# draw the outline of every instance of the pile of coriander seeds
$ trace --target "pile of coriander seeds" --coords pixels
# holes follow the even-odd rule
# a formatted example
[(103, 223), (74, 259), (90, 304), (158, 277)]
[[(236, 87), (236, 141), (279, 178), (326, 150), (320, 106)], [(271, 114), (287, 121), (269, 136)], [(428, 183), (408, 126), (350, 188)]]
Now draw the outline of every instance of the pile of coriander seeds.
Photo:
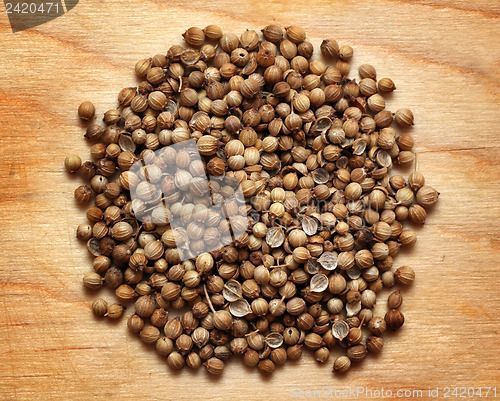
[[(171, 369), (205, 367), (210, 374), (221, 374), (229, 357), (241, 356), (244, 364), (268, 374), (288, 360), (297, 360), (309, 349), (320, 364), (332, 359), (334, 372), (343, 372), (384, 347), (384, 332), (397, 330), (404, 324), (400, 286), (410, 285), (416, 276), (410, 266), (398, 266), (394, 261), (401, 247), (411, 247), (418, 239), (413, 231), (404, 227), (405, 222), (422, 225), (439, 195), (414, 168), (413, 137), (408, 133), (414, 121), (410, 109), (387, 111), (383, 95), (396, 89), (392, 79), (378, 77), (374, 67), (365, 63), (358, 68), (359, 79), (348, 78), (353, 49), (326, 38), (316, 56), (303, 28), (268, 25), (260, 34), (250, 29), (238, 36), (212, 24), (204, 29), (193, 27), (184, 32), (185, 45), (172, 45), (166, 53), (141, 60), (134, 67), (140, 82), (119, 92), (117, 108), (104, 112), (103, 123), (96, 121), (93, 103), (85, 101), (77, 112), (87, 124), (85, 136), (91, 146), (91, 160), (83, 162), (76, 154), (66, 157), (66, 170), (79, 175), (87, 182), (75, 190), (76, 201), (89, 205), (86, 222), (77, 228), (76, 237), (84, 242), (93, 260), (93, 270), (82, 279), (85, 287), (95, 291), (107, 286), (116, 296), (114, 302), (98, 298), (91, 307), (96, 317), (117, 319), (129, 311), (127, 328), (156, 349)], [(179, 214), (197, 212), (205, 224), (191, 226), (191, 233), (139, 215), (148, 207), (130, 196), (139, 179), (130, 167), (141, 160), (158, 167), (167, 163), (156, 151), (189, 140), (195, 140), (202, 162), (195, 165), (171, 150), (168, 163), (183, 167), (192, 176), (200, 172), (238, 180), (245, 202), (239, 209), (248, 219), (247, 230), (232, 243), (188, 259), (178, 239), (194, 248), (229, 231), (224, 217), (209, 213), (210, 204), (193, 205), (198, 187), (160, 172), (157, 178), (162, 187), (161, 200)], [(391, 288), (386, 313), (379, 316), (374, 310), (380, 291)], [(408, 177), (390, 172), (397, 165)], [(342, 357), (330, 358), (340, 350)]]

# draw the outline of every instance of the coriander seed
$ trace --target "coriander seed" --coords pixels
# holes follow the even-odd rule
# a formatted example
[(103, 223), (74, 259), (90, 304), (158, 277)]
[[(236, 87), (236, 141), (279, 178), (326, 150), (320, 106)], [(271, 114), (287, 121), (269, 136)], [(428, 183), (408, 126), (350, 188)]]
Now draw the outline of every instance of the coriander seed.
[(375, 353), (379, 353), (382, 349), (384, 345), (384, 341), (383, 338), (375, 336), (369, 336), (366, 342), (366, 347), (369, 352)]
[(99, 317), (104, 317), (107, 312), (108, 306), (106, 301), (101, 298), (93, 302), (92, 306), (92, 310), (95, 315)]
[(82, 164), (82, 162), (79, 156), (75, 155), (68, 155), (65, 160), (64, 165), (65, 163), (65, 167), (68, 172), (73, 173), (77, 172), (80, 168)]
[(404, 285), (408, 285), (412, 283), (413, 282), (415, 278), (415, 274), (412, 268), (408, 266), (401, 266), (396, 270), (394, 274), (397, 282), (400, 284)]
[(433, 206), (437, 201), (440, 194), (433, 188), (429, 186), (424, 185), (417, 191), (416, 198), (418, 204), (425, 208), (429, 208)]
[(107, 313), (104, 315), (111, 319), (116, 319), (120, 318), (123, 314), (124, 309), (121, 305), (117, 304), (113, 304), (108, 306)]
[(218, 375), (221, 374), (224, 368), (224, 362), (216, 357), (211, 357), (213, 358), (208, 359), (204, 364), (208, 372), (214, 375)]
[(388, 298), (387, 304), (390, 309), (398, 309), (401, 305), (403, 301), (403, 299), (401, 295), (399, 288), (398, 290), (390, 294)]
[(315, 358), (317, 362), (322, 363), (326, 362), (328, 360), (330, 353), (329, 349), (326, 347), (322, 347), (315, 351)]
[(92, 189), (87, 185), (83, 185), (75, 189), (74, 196), (77, 202), (85, 204), (85, 203), (89, 203), (92, 198)]
[(158, 328), (154, 326), (146, 326), (139, 333), (141, 340), (147, 344), (152, 344), (157, 342), (157, 341), (160, 337), (160, 332)]
[(395, 84), (394, 83), (391, 79), (387, 78), (383, 78), (378, 81), (378, 88), (380, 92), (385, 93), (394, 91), (396, 88)]
[(173, 341), (165, 337), (160, 337), (156, 342), (155, 347), (157, 352), (162, 356), (168, 356), (173, 350)]
[(80, 240), (86, 241), (90, 239), (92, 235), (92, 229), (90, 225), (86, 224), (80, 224), (77, 229), (76, 232), (76, 237)]
[(179, 370), (183, 368), (185, 364), (185, 360), (183, 356), (178, 352), (177, 351), (173, 351), (168, 355), (167, 359), (167, 363), (170, 368), (174, 370)]
[(349, 369), (351, 365), (351, 360), (346, 356), (341, 356), (335, 360), (333, 367), (334, 371), (340, 373), (344, 373), (349, 370)]
[(203, 29), (203, 31), (205, 35), (208, 40), (218, 40), (222, 37), (223, 33), (221, 28), (219, 26), (215, 25), (209, 25)]
[(81, 119), (85, 121), (89, 120), (94, 117), (95, 113), (95, 109), (94, 105), (90, 102), (88, 101), (84, 101), (86, 102), (81, 103), (79, 107), (78, 108), (78, 114)]
[(367, 352), (366, 347), (363, 345), (359, 344), (348, 348), (347, 352), (347, 356), (350, 360), (354, 362), (358, 362), (366, 358)]
[(412, 112), (408, 109), (400, 109), (395, 112), (394, 118), (397, 124), (403, 127), (407, 127), (413, 125), (414, 123), (414, 117)]
[(395, 309), (390, 309), (386, 314), (385, 316), (385, 320), (387, 324), (388, 327), (393, 331), (397, 331), (404, 323), (404, 316), (399, 310)]
[(138, 333), (143, 329), (144, 325), (144, 320), (140, 318), (141, 317), (136, 314), (130, 316), (127, 322), (127, 325), (130, 331), (134, 333)]
[(266, 374), (270, 374), (274, 372), (275, 368), (275, 364), (269, 359), (265, 359), (261, 361), (260, 361), (257, 366), (261, 373)]
[(386, 321), (380, 317), (374, 317), (368, 322), (367, 326), (368, 330), (373, 334), (379, 336), (385, 333), (387, 326)]
[(102, 286), (103, 282), (103, 278), (98, 274), (94, 272), (89, 272), (84, 276), (83, 283), (85, 287), (92, 290), (96, 290), (98, 289)]

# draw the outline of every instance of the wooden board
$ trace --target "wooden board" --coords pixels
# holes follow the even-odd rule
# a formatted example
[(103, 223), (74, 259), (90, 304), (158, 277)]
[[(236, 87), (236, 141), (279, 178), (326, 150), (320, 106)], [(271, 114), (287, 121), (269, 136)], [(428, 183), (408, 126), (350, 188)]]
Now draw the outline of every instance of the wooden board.
[[(461, 387), (500, 386), (500, 327), (499, 266), (500, 254), (499, 157), (500, 5), (497, 0), (473, 1), (468, 0), (284, 1), (152, 1), (86, 0), (64, 16), (33, 29), (12, 34), (2, 5), (0, 9), (0, 141), (0, 399), (5, 400), (61, 399), (178, 400), (285, 400), (301, 394), (296, 390), (366, 388), (372, 390), (424, 390), (424, 399), (428, 399), (427, 388)], [(354, 68), (365, 61), (376, 66), (380, 77), (390, 76), (399, 88), (388, 102), (388, 108), (411, 107), (416, 117), (415, 135), (419, 169), (425, 174), (428, 183), (442, 192), (440, 202), (421, 231), (417, 247), (397, 258), (397, 266), (407, 262), (418, 272), (415, 284), (406, 294), (404, 307), (407, 323), (397, 335), (388, 337), (385, 352), (342, 377), (331, 375), (331, 361), (321, 367), (308, 355), (265, 378), (234, 360), (221, 378), (210, 378), (204, 371), (172, 373), (160, 357), (127, 333), (124, 320), (114, 324), (95, 321), (88, 308), (94, 295), (82, 291), (81, 278), (90, 267), (90, 259), (75, 238), (75, 227), (84, 220), (83, 211), (75, 205), (71, 194), (80, 181), (67, 176), (61, 167), (68, 152), (89, 156), (75, 109), (83, 99), (93, 100), (100, 114), (116, 104), (116, 91), (135, 82), (132, 67), (137, 59), (165, 51), (170, 44), (181, 42), (181, 34), (188, 26), (202, 26), (212, 22), (238, 34), (248, 27), (258, 29), (269, 23), (304, 25), (315, 46), (328, 36), (355, 47)]]

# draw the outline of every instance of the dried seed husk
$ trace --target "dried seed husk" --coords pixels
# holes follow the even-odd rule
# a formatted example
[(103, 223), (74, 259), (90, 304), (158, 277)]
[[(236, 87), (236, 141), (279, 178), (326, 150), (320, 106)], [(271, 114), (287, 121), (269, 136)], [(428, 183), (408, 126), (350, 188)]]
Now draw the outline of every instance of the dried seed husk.
[(319, 293), (325, 291), (328, 287), (328, 282), (329, 284), (328, 277), (324, 274), (316, 274), (311, 278), (310, 283), (310, 288), (312, 292), (317, 292)]
[(346, 308), (347, 316), (350, 317), (356, 316), (360, 311), (362, 307), (361, 301), (356, 301), (358, 302), (354, 302), (346, 304)]
[(315, 274), (319, 272), (321, 265), (316, 260), (310, 259), (305, 266), (305, 271), (310, 274)]
[(272, 248), (277, 248), (281, 246), (284, 242), (285, 238), (284, 230), (278, 227), (271, 227), (268, 231), (266, 235), (266, 243)]
[(234, 302), (241, 298), (242, 296), (242, 289), (241, 285), (238, 281), (234, 280), (229, 280), (229, 281), (225, 283), (223, 290), (223, 295), (225, 299), (229, 302)]
[(324, 132), (329, 129), (332, 125), (332, 122), (330, 118), (326, 117), (319, 117), (314, 123), (310, 129), (312, 133), (320, 134)]
[(310, 236), (314, 235), (317, 233), (318, 227), (318, 223), (316, 219), (312, 217), (307, 216), (303, 216), (302, 219), (302, 228), (305, 233)]
[(349, 278), (355, 280), (353, 279), (358, 279), (361, 275), (361, 269), (357, 266), (352, 266), (354, 267), (349, 268), (346, 272)]
[(271, 333), (265, 337), (265, 341), (267, 345), (271, 348), (279, 348), (283, 343), (283, 337), (281, 334), (277, 333)]
[(330, 174), (326, 170), (322, 168), (318, 168), (312, 172), (313, 179), (316, 184), (324, 184), (328, 182), (330, 178)]
[(99, 243), (98, 239), (92, 238), (88, 240), (87, 245), (87, 249), (90, 254), (94, 257), (100, 256), (101, 255)]
[(121, 134), (118, 143), (122, 151), (135, 152), (136, 148), (136, 144), (135, 143), (130, 135), (127, 135)]
[(252, 313), (252, 311), (250, 305), (247, 300), (242, 298), (230, 303), (229, 308), (230, 313), (234, 316), (237, 317), (243, 317), (251, 313)]
[(200, 52), (194, 49), (188, 48), (183, 51), (180, 57), (181, 61), (186, 65), (191, 65), (195, 64), (200, 60), (201, 54)]
[(392, 166), (392, 159), (390, 155), (386, 150), (381, 149), (377, 152), (376, 159), (377, 163), (382, 167), (389, 168)]
[(358, 140), (356, 140), (354, 144), (353, 142), (353, 154), (358, 155), (362, 155), (365, 151), (367, 146), (366, 141), (365, 141), (362, 139)]
[(332, 333), (335, 338), (339, 340), (342, 340), (348, 336), (349, 332), (349, 326), (345, 321), (341, 320), (334, 323), (332, 327)]
[(337, 267), (337, 255), (331, 252), (325, 252), (319, 257), (318, 262), (324, 269), (332, 271), (336, 269)]

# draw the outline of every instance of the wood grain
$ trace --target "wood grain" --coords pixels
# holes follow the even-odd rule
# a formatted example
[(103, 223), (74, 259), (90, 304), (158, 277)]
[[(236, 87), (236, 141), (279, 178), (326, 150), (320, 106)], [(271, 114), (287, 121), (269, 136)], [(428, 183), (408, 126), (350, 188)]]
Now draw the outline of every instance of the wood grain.
[[(499, 225), (500, 171), (498, 133), (500, 110), (500, 24), (500, 5), (497, 0), (479, 1), (426, 0), (354, 1), (324, 0), (214, 1), (158, 1), (86, 0), (66, 15), (31, 30), (12, 34), (4, 10), (0, 5), (0, 138), (0, 226), (0, 399), (5, 400), (62, 399), (171, 400), (282, 400), (294, 398), (290, 388), (305, 389), (364, 387), (371, 389), (423, 389), (450, 386), (497, 386), (500, 394), (500, 302), (499, 291), (500, 230)], [(99, 322), (92, 317), (88, 306), (94, 297), (81, 289), (81, 277), (91, 266), (85, 250), (74, 238), (75, 227), (85, 218), (72, 199), (72, 191), (79, 182), (65, 174), (61, 164), (67, 152), (89, 155), (75, 111), (82, 100), (93, 100), (100, 114), (115, 104), (118, 90), (135, 82), (132, 67), (137, 59), (160, 52), (181, 41), (181, 33), (190, 25), (203, 26), (210, 22), (218, 24), (226, 30), (241, 33), (245, 27), (258, 29), (269, 23), (304, 25), (314, 45), (329, 36), (355, 48), (354, 68), (365, 61), (376, 66), (380, 76), (390, 76), (399, 88), (388, 102), (388, 108), (411, 107), (416, 116), (415, 134), (419, 168), (441, 193), (441, 200), (421, 231), (416, 248), (399, 256), (396, 264), (410, 263), (418, 274), (415, 285), (406, 294), (404, 310), (408, 322), (397, 335), (388, 337), (385, 352), (340, 378), (331, 374), (331, 363), (319, 367), (310, 356), (280, 369), (267, 379), (233, 361), (220, 379), (209, 378), (204, 371), (172, 373), (155, 353), (127, 334), (124, 320), (114, 324)]]

